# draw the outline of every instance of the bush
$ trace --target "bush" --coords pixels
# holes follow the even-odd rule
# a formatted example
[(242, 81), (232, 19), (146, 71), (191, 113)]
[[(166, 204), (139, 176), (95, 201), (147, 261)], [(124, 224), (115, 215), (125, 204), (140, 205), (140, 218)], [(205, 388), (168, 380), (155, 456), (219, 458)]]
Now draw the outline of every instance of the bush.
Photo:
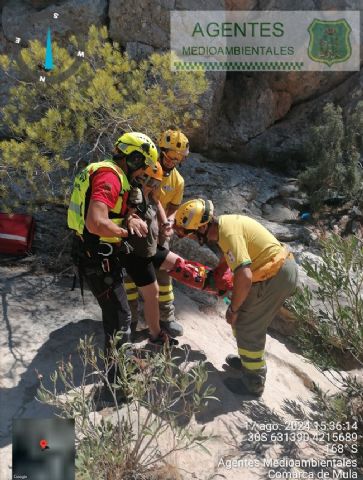
[(355, 237), (343, 238), (337, 235), (332, 235), (326, 239), (321, 241), (322, 245), (321, 261), (314, 265), (306, 261), (302, 265), (309, 277), (316, 281), (316, 288), (312, 291), (306, 286), (298, 289), (296, 295), (289, 300), (289, 306), (294, 312), (298, 322), (297, 342), (302, 349), (303, 355), (323, 370), (330, 368), (340, 387), (340, 393), (333, 395), (325, 394), (317, 388), (315, 396), (316, 403), (314, 409), (321, 422), (343, 423), (348, 422), (352, 424), (356, 421), (356, 428), (350, 431), (357, 433), (358, 441), (342, 442), (344, 453), (358, 459), (359, 464), (363, 467), (363, 382), (353, 375), (343, 376), (338, 371), (342, 360), (346, 361), (349, 354), (359, 366), (363, 366), (363, 241)]
[(315, 265), (305, 261), (302, 265), (309, 277), (316, 281), (316, 288), (313, 292), (306, 286), (298, 289), (290, 304), (299, 322), (299, 333), (298, 338), (306, 356), (325, 369), (335, 363), (332, 349), (338, 349), (344, 354), (349, 353), (363, 366), (363, 241), (354, 236), (346, 238), (333, 234), (325, 240), (321, 241), (322, 248), (321, 261)]
[[(213, 388), (204, 386), (208, 376), (205, 365), (201, 362), (191, 365), (186, 357), (180, 367), (180, 359), (172, 356), (168, 347), (158, 353), (143, 352), (143, 358), (136, 353), (129, 355), (129, 344), (116, 349), (120, 337), (116, 336), (113, 340), (109, 359), (106, 359), (101, 351), (96, 355), (92, 337), (81, 340), (79, 350), (84, 370), (80, 386), (75, 386), (73, 367), (71, 361), (60, 364), (56, 372), (51, 376), (53, 387), (49, 389), (45, 387), (42, 381), (38, 393), (38, 400), (57, 407), (61, 418), (75, 418), (77, 451), (76, 468), (78, 480), (88, 480), (92, 479), (105, 480), (149, 479), (173, 453), (198, 446), (207, 451), (204, 444), (211, 436), (204, 433), (204, 427), (192, 429), (190, 420), (194, 414), (202, 409), (212, 397)], [(98, 422), (94, 414), (96, 407), (98, 389), (85, 383), (91, 381), (105, 384), (112, 397), (116, 412), (111, 419), (104, 417)], [(117, 365), (119, 373), (115, 383), (109, 383), (107, 376), (107, 372), (113, 363)], [(117, 403), (117, 392), (121, 390), (127, 394), (129, 400), (121, 406)]]
[[(77, 166), (103, 159), (109, 155), (114, 142), (122, 130), (141, 131), (156, 139), (160, 131), (172, 125), (188, 130), (198, 125), (203, 113), (196, 105), (199, 97), (207, 88), (208, 84), (203, 72), (171, 72), (169, 55), (152, 54), (149, 59), (137, 63), (121, 52), (118, 45), (109, 43), (107, 27), (99, 28), (91, 26), (85, 46), (86, 59), (75, 74), (61, 83), (45, 85), (38, 81), (30, 82), (17, 81), (10, 91), (9, 101), (3, 112), (3, 123), (11, 133), (11, 139), (0, 141), (0, 151), (3, 157), (0, 172), (0, 193), (3, 198), (10, 197), (12, 207), (16, 199), (25, 201), (40, 202), (54, 201), (57, 196), (62, 202), (68, 196)], [(23, 54), (24, 60), (32, 69), (44, 60), (45, 47), (35, 40)], [(16, 80), (20, 67), (3, 54), (0, 58), (0, 66), (5, 74)], [(66, 49), (54, 44), (53, 49), (55, 55), (66, 68), (73, 60)]]
[(341, 107), (329, 103), (325, 105), (320, 123), (311, 129), (311, 139), (306, 148), (310, 159), (310, 165), (299, 177), (301, 188), (306, 191), (309, 197), (312, 210), (319, 210), (327, 199), (339, 197), (346, 200), (352, 199), (358, 203), (362, 203), (363, 185), (363, 174), (362, 166), (359, 160), (362, 149), (363, 123), (363, 102), (359, 102), (354, 112), (344, 121)]
[[(314, 412), (314, 419), (324, 430), (324, 425), (329, 424), (331, 433), (335, 431), (340, 439), (332, 446), (336, 449), (338, 454), (344, 454), (356, 459), (358, 468), (363, 468), (363, 384), (353, 376), (344, 377), (340, 376), (339, 380), (340, 384), (340, 393), (333, 395), (323, 393), (317, 386), (315, 392), (315, 401), (311, 406)], [(343, 425), (345, 429), (344, 433), (338, 425)]]

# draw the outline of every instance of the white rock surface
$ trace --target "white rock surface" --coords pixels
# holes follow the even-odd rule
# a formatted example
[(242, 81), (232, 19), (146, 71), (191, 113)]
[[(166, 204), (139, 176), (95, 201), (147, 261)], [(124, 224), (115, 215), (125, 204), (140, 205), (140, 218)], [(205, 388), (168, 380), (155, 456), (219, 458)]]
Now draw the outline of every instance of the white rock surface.
[[(260, 466), (255, 469), (241, 468), (229, 470), (218, 464), (222, 456), (228, 455), (232, 458), (239, 458), (243, 450), (242, 445), (248, 446), (244, 425), (247, 419), (262, 424), (284, 423), (295, 418), (293, 412), (310, 411), (307, 402), (312, 399), (311, 387), (315, 381), (325, 391), (333, 391), (334, 387), (319, 371), (290, 349), (289, 345), (269, 336), (267, 342), (268, 375), (266, 388), (261, 401), (256, 401), (233, 395), (224, 387), (223, 380), (231, 374), (222, 370), (226, 354), (235, 352), (236, 346), (230, 328), (222, 317), (225, 306), (221, 304), (213, 306), (199, 306), (186, 295), (176, 290), (177, 315), (184, 327), (185, 334), (180, 343), (190, 346), (194, 355), (207, 360), (210, 372), (208, 381), (215, 386), (220, 402), (211, 402), (208, 409), (196, 418), (197, 425), (206, 425), (207, 430), (221, 436), (209, 442), (210, 456), (199, 450), (179, 454), (172, 459), (182, 469), (186, 479), (196, 478), (206, 480), (216, 474), (223, 475), (229, 480), (255, 479), (264, 472), (262, 457), (251, 445), (250, 458), (259, 460)], [(1, 379), (0, 441), (1, 453), (0, 478), (6, 480), (11, 479), (11, 423), (13, 417), (46, 417), (52, 415), (52, 409), (34, 400), (38, 383), (37, 370), (46, 380), (55, 369), (57, 361), (71, 357), (76, 361), (76, 347), (81, 337), (95, 333), (98, 344), (102, 347), (103, 337), (99, 307), (89, 292), (85, 292), (85, 308), (83, 308), (79, 290), (70, 292), (71, 279), (56, 280), (50, 276), (34, 276), (24, 269), (11, 269), (1, 268), (2, 311), (0, 356), (2, 360), (0, 366)], [(280, 456), (287, 455), (288, 443), (276, 444), (269, 442), (264, 455), (269, 455), (273, 449)], [(80, 363), (75, 363), (75, 378), (80, 378)], [(297, 451), (304, 455), (307, 450), (298, 445)], [(232, 447), (233, 442), (238, 446)]]

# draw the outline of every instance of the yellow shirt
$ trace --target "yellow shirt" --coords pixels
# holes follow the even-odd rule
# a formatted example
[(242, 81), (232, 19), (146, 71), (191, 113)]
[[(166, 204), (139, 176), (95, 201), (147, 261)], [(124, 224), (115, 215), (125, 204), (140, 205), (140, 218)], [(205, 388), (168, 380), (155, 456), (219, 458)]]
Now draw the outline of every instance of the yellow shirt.
[(270, 261), (276, 255), (281, 252), (284, 248), (281, 244), (268, 230), (255, 220), (249, 217), (241, 215), (223, 215), (219, 217), (219, 236), (218, 243), (223, 252), (229, 267), (234, 271), (238, 266), (245, 265), (250, 265), (251, 271), (253, 272)]
[(159, 199), (164, 209), (166, 209), (169, 204), (180, 205), (182, 201), (184, 192), (184, 180), (180, 173), (174, 168), (168, 177), (163, 177), (160, 189)]

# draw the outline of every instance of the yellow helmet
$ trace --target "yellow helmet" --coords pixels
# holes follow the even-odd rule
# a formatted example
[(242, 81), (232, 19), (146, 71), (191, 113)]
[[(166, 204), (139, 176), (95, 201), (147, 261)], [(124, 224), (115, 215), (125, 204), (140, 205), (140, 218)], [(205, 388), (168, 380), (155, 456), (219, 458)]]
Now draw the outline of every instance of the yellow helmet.
[(178, 209), (176, 213), (175, 219), (175, 223), (177, 227), (181, 227), (187, 230), (196, 230), (200, 227), (210, 222), (212, 218), (214, 210), (214, 204), (209, 200), (200, 199), (196, 199), (190, 200), (182, 204)]
[(136, 151), (141, 153), (144, 156), (146, 165), (155, 168), (158, 160), (158, 152), (156, 147), (153, 141), (146, 135), (142, 133), (138, 132), (126, 132), (116, 141), (115, 146), (118, 150), (126, 155), (128, 155)]
[(168, 129), (161, 134), (158, 141), (159, 148), (165, 149), (172, 150), (179, 153), (185, 157), (189, 154), (189, 142), (187, 137), (180, 131), (176, 130)]

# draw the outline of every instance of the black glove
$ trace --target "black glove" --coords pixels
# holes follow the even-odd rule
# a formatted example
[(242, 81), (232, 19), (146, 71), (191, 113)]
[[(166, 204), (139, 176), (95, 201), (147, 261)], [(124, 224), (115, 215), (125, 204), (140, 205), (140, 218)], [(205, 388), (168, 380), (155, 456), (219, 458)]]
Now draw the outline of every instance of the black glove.
[(161, 330), (160, 331), (157, 337), (153, 338), (154, 337), (150, 337), (150, 343), (155, 344), (153, 345), (164, 346), (166, 343), (170, 346), (175, 346), (179, 345), (179, 341), (174, 338), (170, 337), (165, 331)]

